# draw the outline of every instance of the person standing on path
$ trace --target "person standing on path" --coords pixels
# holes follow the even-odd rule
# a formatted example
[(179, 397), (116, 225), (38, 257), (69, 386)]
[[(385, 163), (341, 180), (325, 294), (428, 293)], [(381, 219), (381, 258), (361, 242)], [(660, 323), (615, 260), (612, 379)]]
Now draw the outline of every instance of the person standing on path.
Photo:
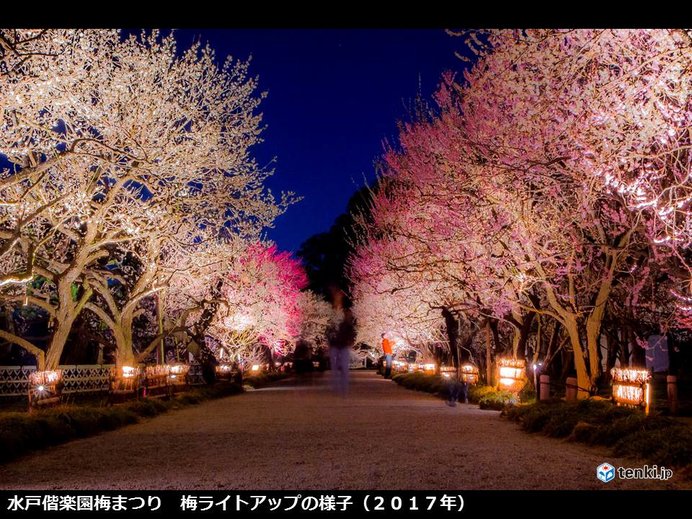
[(349, 369), (351, 349), (355, 343), (356, 332), (354, 318), (352, 312), (344, 303), (345, 295), (339, 288), (332, 288), (332, 294), (333, 316), (332, 321), (327, 330), (327, 338), (330, 350), (330, 356), (332, 388), (338, 395), (345, 396), (348, 390)]
[(464, 396), (464, 403), (468, 403), (468, 386), (467, 382), (463, 380), (463, 378), (460, 367), (458, 367), (455, 373), (448, 383), (448, 396), (447, 405), (451, 407), (456, 406), (460, 396)]
[(385, 333), (382, 333), (382, 349), (385, 356), (385, 371), (384, 378), (391, 378), (392, 361), (393, 351), (393, 344), (391, 340), (387, 338)]

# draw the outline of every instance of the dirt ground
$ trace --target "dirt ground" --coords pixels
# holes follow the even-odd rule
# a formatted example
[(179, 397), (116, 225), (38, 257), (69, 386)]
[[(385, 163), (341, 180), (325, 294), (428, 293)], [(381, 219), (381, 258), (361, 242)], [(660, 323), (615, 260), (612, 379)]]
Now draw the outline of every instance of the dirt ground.
[(333, 396), (328, 389), (328, 373), (302, 379), (293, 379), (239, 396), (207, 402), (108, 433), (51, 448), (0, 467), (0, 489), (358, 489), (662, 489), (689, 488), (691, 483), (674, 478), (668, 482), (615, 480), (605, 485), (595, 478), (596, 466), (606, 461), (616, 466), (636, 467), (644, 463), (612, 457), (607, 450), (524, 433), (515, 424), (501, 418), (498, 412), (479, 410), (476, 406), (460, 405), (451, 409), (436, 397), (404, 389), (372, 372), (352, 372), (348, 397)]

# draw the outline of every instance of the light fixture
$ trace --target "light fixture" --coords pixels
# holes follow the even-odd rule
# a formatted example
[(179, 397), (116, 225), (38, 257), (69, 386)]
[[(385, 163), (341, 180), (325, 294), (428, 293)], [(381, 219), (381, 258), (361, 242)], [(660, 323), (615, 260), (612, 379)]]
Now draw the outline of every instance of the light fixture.
[(648, 370), (614, 368), (610, 371), (613, 379), (613, 398), (618, 405), (632, 406), (637, 407), (643, 407), (646, 414), (650, 413), (649, 412), (651, 397), (650, 383), (651, 375)]

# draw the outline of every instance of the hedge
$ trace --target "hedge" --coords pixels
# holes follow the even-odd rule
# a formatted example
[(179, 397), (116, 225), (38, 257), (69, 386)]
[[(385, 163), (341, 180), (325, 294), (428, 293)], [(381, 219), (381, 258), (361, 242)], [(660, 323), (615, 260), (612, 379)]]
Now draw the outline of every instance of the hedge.
[(82, 438), (138, 422), (142, 418), (149, 418), (173, 409), (177, 409), (206, 400), (224, 397), (240, 393), (242, 389), (239, 385), (230, 383), (220, 383), (214, 386), (204, 387), (176, 395), (167, 400), (153, 399), (133, 400), (123, 404), (106, 407), (64, 405), (29, 413), (14, 412), (0, 413), (0, 462), (5, 462), (25, 454), (48, 446), (60, 444), (78, 438)]
[[(392, 376), (393, 381), (409, 389), (431, 393), (446, 398), (448, 394), (448, 381), (436, 375), (431, 375), (419, 372), (412, 373), (400, 373)], [(515, 394), (505, 391), (500, 391), (490, 386), (472, 385), (469, 389), (468, 394), (470, 403), (478, 404), (481, 409), (489, 409), (500, 410), (509, 405), (513, 405), (519, 402)]]
[(554, 401), (520, 405), (506, 409), (503, 414), (513, 420), (521, 423), (522, 428), (530, 432), (540, 432), (551, 437), (564, 438), (593, 445), (605, 445), (613, 448), (614, 455), (641, 457), (652, 463), (669, 467), (682, 467), (687, 475), (692, 475), (692, 430), (684, 424), (672, 418), (656, 415), (646, 416), (639, 410), (613, 405), (610, 401), (599, 399), (589, 399), (575, 402)]

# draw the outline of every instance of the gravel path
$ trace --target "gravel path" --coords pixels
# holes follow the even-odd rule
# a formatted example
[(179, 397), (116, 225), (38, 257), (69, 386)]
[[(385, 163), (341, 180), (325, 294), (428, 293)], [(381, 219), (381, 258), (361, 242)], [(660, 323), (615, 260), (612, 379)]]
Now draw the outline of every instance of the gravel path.
[(370, 372), (351, 372), (351, 394), (346, 398), (333, 397), (327, 389), (328, 374), (301, 380), (293, 379), (243, 395), (207, 402), (108, 433), (51, 448), (0, 467), (0, 488), (51, 489), (516, 489), (684, 488), (689, 481), (614, 481), (606, 485), (595, 479), (595, 467), (606, 460), (616, 466), (638, 466), (637, 461), (618, 459), (608, 455), (609, 451), (524, 433), (516, 425), (501, 418), (497, 412), (479, 410), (476, 406), (462, 405), (452, 408), (432, 396), (404, 389)]

